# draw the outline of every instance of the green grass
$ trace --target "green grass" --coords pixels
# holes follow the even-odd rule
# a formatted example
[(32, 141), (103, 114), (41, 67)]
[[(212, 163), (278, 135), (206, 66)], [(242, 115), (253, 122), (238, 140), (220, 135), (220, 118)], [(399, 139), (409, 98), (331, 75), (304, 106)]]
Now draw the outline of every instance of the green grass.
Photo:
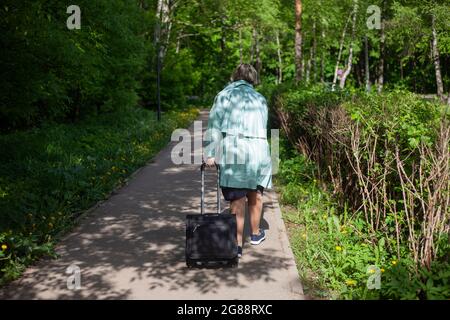
[(74, 222), (74, 218), (99, 201), (107, 198), (113, 189), (123, 184), (129, 175), (148, 161), (169, 142), (172, 131), (176, 128), (185, 127), (199, 115), (197, 109), (164, 113), (161, 122), (157, 122), (155, 113), (147, 110), (135, 108), (109, 114), (105, 114), (74, 124), (48, 124), (33, 130), (8, 134), (0, 137), (0, 284), (18, 277), (26, 266), (43, 254), (52, 254), (56, 236), (71, 229)]
[[(435, 262), (430, 271), (423, 269), (415, 273), (411, 271), (412, 261), (406, 244), (402, 243), (400, 248), (401, 260), (396, 257), (396, 240), (379, 233), (374, 237), (369, 237), (368, 226), (361, 212), (351, 212), (345, 207), (340, 207), (333, 197), (328, 186), (324, 183), (315, 179), (316, 167), (302, 156), (291, 151), (287, 152), (281, 146), (281, 158), (280, 169), (275, 181), (279, 193), (283, 216), (289, 235), (298, 270), (306, 295), (316, 299), (449, 299), (450, 273), (447, 262)], [(380, 289), (369, 289), (367, 285), (376, 273), (380, 275)], [(376, 269), (368, 268), (375, 265)]]

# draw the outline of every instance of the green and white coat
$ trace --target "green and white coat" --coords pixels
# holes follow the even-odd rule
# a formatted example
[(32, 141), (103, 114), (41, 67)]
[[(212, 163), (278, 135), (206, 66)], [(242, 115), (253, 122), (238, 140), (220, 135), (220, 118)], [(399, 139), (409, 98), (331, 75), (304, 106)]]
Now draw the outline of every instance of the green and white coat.
[(268, 109), (266, 99), (254, 89), (251, 84), (243, 80), (238, 80), (227, 85), (215, 98), (214, 103), (209, 115), (208, 128), (204, 140), (211, 142), (206, 148), (205, 156), (209, 157), (216, 157), (216, 162), (221, 166), (220, 183), (221, 187), (245, 188), (256, 189), (258, 184), (267, 189), (272, 187), (272, 171), (270, 151), (267, 136)]

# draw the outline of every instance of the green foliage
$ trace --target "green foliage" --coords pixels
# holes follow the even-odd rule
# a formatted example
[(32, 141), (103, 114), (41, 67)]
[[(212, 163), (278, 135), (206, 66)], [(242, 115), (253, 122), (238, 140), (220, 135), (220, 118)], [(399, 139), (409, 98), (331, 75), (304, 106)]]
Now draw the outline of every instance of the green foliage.
[[(156, 9), (158, 1), (80, 0), (77, 4), (82, 10), (81, 30), (68, 30), (66, 26), (68, 1), (20, 1), (4, 0), (0, 8), (0, 22), (4, 30), (0, 36), (0, 45), (3, 49), (0, 53), (0, 123), (2, 131), (33, 127), (50, 118), (57, 121), (76, 120), (87, 115), (115, 110), (137, 102), (154, 108), (156, 104), (156, 50), (155, 45)], [(257, 65), (265, 87), (276, 85), (281, 70), (283, 83), (292, 80), (295, 74), (294, 43), (295, 12), (291, 1), (261, 0), (257, 2), (237, 0), (168, 1), (170, 14), (164, 19), (162, 43), (164, 55), (162, 63), (161, 92), (163, 107), (167, 109), (185, 102), (187, 96), (198, 96), (209, 104), (217, 91), (223, 88), (235, 67), (242, 61)], [(436, 92), (435, 68), (430, 54), (431, 16), (435, 17), (444, 89), (447, 93), (450, 76), (447, 69), (450, 49), (448, 26), (450, 11), (446, 2), (360, 0), (355, 33), (353, 63), (347, 86), (364, 88), (364, 35), (369, 39), (369, 66), (371, 83), (375, 83), (382, 58), (384, 62), (385, 89), (398, 87), (425, 93)], [(313, 84), (321, 82), (329, 83), (333, 78), (341, 35), (352, 7), (353, 0), (337, 2), (333, 0), (303, 0), (302, 26), (304, 69), (304, 81)], [(368, 30), (366, 24), (368, 5), (379, 5), (385, 14), (386, 54), (380, 57), (380, 30)], [(348, 27), (339, 68), (343, 69), (350, 45), (350, 29)]]
[[(186, 104), (188, 96), (193, 95), (195, 89), (199, 85), (201, 78), (201, 71), (195, 68), (195, 57), (189, 49), (183, 48), (176, 54), (169, 54), (165, 58), (161, 76), (161, 102), (163, 110), (170, 110)], [(144, 101), (150, 101), (152, 106), (156, 103), (154, 98), (156, 95), (156, 76), (155, 72), (149, 72), (149, 70), (145, 70), (142, 75), (142, 81), (143, 85), (139, 93)]]
[(390, 146), (396, 145), (404, 155), (417, 149), (420, 143), (431, 146), (436, 141), (436, 133), (442, 118), (450, 115), (445, 113), (446, 105), (426, 101), (415, 94), (404, 90), (394, 90), (380, 94), (355, 91), (343, 91), (333, 92), (320, 85), (298, 87), (288, 83), (274, 90), (271, 99), (271, 108), (274, 113), (284, 113), (288, 118), (290, 122), (283, 125), (284, 132), (288, 132), (287, 137), (292, 144), (305, 150), (310, 150), (310, 156), (322, 166), (322, 171), (326, 173), (330, 161), (337, 160), (350, 166), (347, 155), (343, 152), (348, 145), (349, 126), (353, 123), (359, 125), (361, 133), (365, 139), (377, 137), (378, 141), (377, 156), (384, 159), (386, 150), (385, 141)]
[(420, 268), (417, 274), (411, 274), (411, 265), (414, 263), (410, 261), (405, 261), (405, 262), (389, 270), (386, 274), (385, 281), (383, 284), (383, 294), (384, 298), (397, 299), (415, 299), (444, 300), (449, 298), (450, 294), (450, 272), (448, 262), (433, 261), (430, 270), (426, 268)]
[(135, 75), (145, 66), (145, 54), (146, 46), (139, 34), (143, 31), (145, 20), (134, 1), (90, 1), (82, 0), (76, 3), (82, 10), (81, 30), (69, 30), (66, 26), (66, 21), (69, 15), (65, 12), (70, 3), (65, 1), (3, 1), (0, 16), (3, 31), (0, 36), (0, 43), (3, 49), (0, 54), (0, 123), (3, 129), (31, 126), (42, 120), (51, 119), (63, 120), (69, 117), (76, 119), (80, 116), (102, 110), (108, 111), (136, 104), (137, 98), (136, 91), (139, 86)]
[(187, 125), (199, 114), (196, 109), (163, 113), (161, 122), (157, 122), (155, 114), (143, 109), (131, 108), (124, 110), (87, 119), (75, 125), (59, 124), (45, 124), (42, 128), (0, 136), (0, 206), (2, 210), (0, 217), (0, 245), (6, 245), (7, 249), (0, 252), (0, 278), (7, 280), (17, 277), (24, 266), (43, 254), (51, 254), (54, 237), (71, 227), (75, 217), (98, 201), (106, 198), (114, 188), (124, 183), (131, 173), (143, 165), (167, 143), (173, 130)]
[[(396, 151), (407, 173), (412, 175), (419, 161), (425, 163), (423, 148), (428, 147), (432, 150), (438, 142), (441, 122), (447, 117), (445, 105), (425, 101), (416, 95), (404, 90), (396, 90), (380, 94), (343, 91), (334, 92), (317, 86), (295, 86), (287, 84), (273, 90), (271, 106), (279, 121), (292, 149), (286, 146), (286, 141), (281, 144), (281, 163), (277, 182), (280, 186), (281, 200), (285, 207), (285, 216), (291, 227), (291, 237), (301, 275), (309, 286), (313, 295), (350, 299), (388, 298), (393, 299), (447, 299), (449, 290), (448, 274), (442, 271), (448, 268), (448, 238), (441, 234), (432, 234), (439, 248), (429, 269), (414, 259), (414, 255), (409, 242), (409, 229), (418, 237), (424, 237), (425, 222), (418, 200), (408, 205), (408, 210), (415, 210), (415, 227), (409, 227), (404, 207), (400, 177), (393, 158)], [(371, 264), (383, 270), (380, 290), (367, 290), (368, 270)], [(368, 205), (366, 188), (382, 198), (369, 198), (377, 206), (374, 212), (365, 211)], [(413, 181), (417, 190), (426, 190), (419, 180), (415, 177)], [(380, 222), (375, 224), (371, 214), (378, 215)], [(386, 189), (375, 189), (383, 184)], [(434, 203), (426, 203), (430, 208)], [(448, 220), (448, 211), (444, 219)]]
[(435, 139), (436, 128), (438, 127), (444, 111), (444, 107), (438, 104), (424, 101), (414, 94), (403, 90), (392, 90), (381, 95), (371, 94), (363, 94), (356, 96), (350, 101), (343, 103), (343, 107), (350, 112), (351, 119), (362, 124), (366, 132), (379, 135), (384, 138), (389, 142), (394, 142), (402, 149), (414, 150), (422, 142), (430, 146)]
[[(403, 228), (407, 223), (405, 210), (387, 211), (380, 228), (374, 231), (362, 212), (361, 183), (355, 176), (351, 156), (358, 155), (369, 182), (379, 179), (397, 147), (409, 175), (421, 160), (420, 147), (436, 145), (438, 123), (443, 113), (442, 105), (426, 102), (407, 90), (425, 93), (436, 92), (435, 65), (430, 53), (431, 17), (435, 17), (444, 90), (448, 92), (450, 42), (448, 23), (450, 16), (448, 1), (402, 1), (360, 0), (353, 43), (353, 63), (345, 91), (331, 92), (329, 82), (333, 79), (341, 35), (353, 5), (353, 0), (303, 0), (302, 30), (303, 78), (298, 87), (292, 83), (297, 68), (294, 55), (295, 12), (292, 1), (197, 0), (168, 2), (167, 16), (162, 17), (162, 52), (161, 96), (164, 122), (157, 124), (149, 111), (129, 109), (138, 103), (152, 109), (156, 106), (156, 50), (155, 46), (156, 0), (80, 0), (76, 3), (81, 9), (81, 30), (68, 30), (66, 26), (68, 1), (45, 0), (4, 0), (0, 6), (0, 114), (0, 131), (9, 133), (0, 137), (0, 243), (6, 247), (0, 251), (0, 277), (12, 279), (38, 255), (51, 253), (53, 237), (70, 226), (75, 215), (106, 195), (164, 145), (171, 130), (192, 118), (192, 113), (175, 112), (188, 101), (210, 106), (218, 91), (226, 85), (234, 68), (242, 61), (254, 64), (261, 72), (262, 85), (257, 87), (270, 101), (272, 127), (281, 124), (289, 140), (281, 148), (283, 158), (279, 182), (282, 187), (281, 200), (295, 210), (287, 215), (290, 222), (307, 229), (306, 239), (292, 231), (299, 263), (320, 274), (318, 285), (332, 289), (334, 297), (347, 298), (430, 298), (448, 297), (448, 287), (444, 244), (429, 270), (422, 270), (413, 262), (403, 233), (399, 249), (394, 235), (396, 220)], [(359, 92), (365, 85), (364, 47), (362, 39), (368, 37), (370, 81), (375, 84), (382, 60), (384, 64), (384, 88), (392, 91), (381, 94)], [(384, 58), (380, 54), (381, 35), (379, 30), (367, 30), (365, 9), (372, 4), (382, 7), (386, 38)], [(364, 290), (368, 263), (385, 267), (382, 293)], [(393, 170), (386, 176), (387, 206), (403, 207), (398, 174)], [(351, 28), (349, 24), (338, 68), (342, 69), (349, 55)], [(349, 142), (357, 125), (362, 149), (354, 153)], [(397, 254), (402, 259), (393, 269), (388, 262)], [(372, 152), (367, 151), (375, 139), (378, 143)], [(333, 198), (326, 189), (332, 184)], [(341, 226), (353, 231), (341, 232)], [(368, 160), (373, 155), (375, 164)]]
[[(307, 295), (320, 298), (347, 299), (448, 299), (450, 294), (448, 262), (433, 262), (430, 270), (423, 268), (416, 274), (408, 252), (407, 244), (402, 244), (400, 261), (389, 238), (381, 232), (374, 237), (367, 232), (370, 226), (357, 214), (349, 212), (346, 206), (340, 207), (326, 186), (309, 176), (313, 164), (300, 155), (292, 157), (283, 152), (281, 156), (280, 170), (276, 180), (280, 192), (284, 219), (288, 227), (292, 247), (300, 275)], [(370, 277), (380, 274), (380, 289), (369, 289), (367, 285)]]

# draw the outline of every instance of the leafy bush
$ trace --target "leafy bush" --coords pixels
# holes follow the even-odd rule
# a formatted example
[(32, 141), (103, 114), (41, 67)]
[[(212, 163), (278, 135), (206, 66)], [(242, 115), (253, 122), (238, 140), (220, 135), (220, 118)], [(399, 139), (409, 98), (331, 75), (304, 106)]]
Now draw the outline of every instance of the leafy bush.
[[(390, 291), (382, 291), (381, 297), (445, 297), (448, 290), (446, 279), (432, 282), (444, 290), (430, 289), (425, 285), (430, 277), (425, 271), (433, 275), (443, 266), (448, 266), (448, 220), (450, 216), (448, 197), (450, 190), (450, 129), (447, 108), (443, 105), (424, 101), (414, 94), (404, 91), (387, 92), (381, 95), (358, 92), (332, 92), (319, 87), (302, 87), (282, 86), (274, 91), (271, 105), (286, 136), (293, 148), (304, 157), (299, 159), (295, 154), (285, 155), (285, 166), (278, 181), (283, 184), (282, 201), (300, 207), (304, 200), (296, 201), (295, 193), (322, 193), (315, 189), (305, 189), (305, 171), (297, 169), (306, 166), (302, 163), (307, 159), (315, 164), (314, 176), (317, 181), (322, 181), (330, 187), (333, 195), (333, 209), (340, 224), (348, 211), (363, 228), (360, 235), (375, 248), (381, 243), (388, 257), (405, 268), (407, 277), (401, 276), (400, 272), (396, 275), (406, 281), (417, 279), (416, 289), (406, 290), (407, 294), (393, 285)], [(359, 293), (358, 297), (366, 296)]]
[(155, 114), (147, 110), (133, 108), (91, 118), (75, 125), (59, 124), (49, 124), (30, 131), (14, 133), (0, 136), (0, 206), (2, 211), (0, 217), (0, 245), (5, 245), (4, 250), (0, 251), (0, 277), (4, 281), (17, 277), (23, 268), (38, 256), (52, 252), (52, 243), (56, 235), (70, 228), (75, 217), (98, 201), (106, 198), (115, 187), (125, 182), (127, 177), (135, 170), (143, 165), (167, 143), (173, 130), (179, 127), (184, 127), (197, 116), (198, 111), (194, 109), (164, 113), (161, 122), (157, 122)]
[(66, 11), (70, 4), (66, 1), (15, 1), (7, 0), (2, 2), (0, 21), (3, 31), (0, 35), (0, 44), (3, 49), (0, 53), (0, 125), (2, 130), (29, 127), (48, 119), (63, 120), (69, 118), (73, 119), (100, 111), (109, 111), (134, 105), (138, 98), (136, 93), (139, 87), (136, 76), (145, 66), (145, 57), (150, 48), (141, 36), (147, 24), (152, 24), (150, 16), (146, 17), (134, 1), (103, 0), (95, 1), (80, 0), (76, 3), (82, 10), (81, 30), (69, 30), (66, 26), (66, 21), (69, 16)]
[[(392, 241), (379, 231), (375, 238), (367, 231), (371, 228), (359, 212), (352, 213), (346, 207), (341, 208), (327, 186), (323, 186), (314, 178), (307, 178), (312, 164), (301, 155), (290, 158), (282, 153), (279, 173), (275, 181), (280, 191), (283, 215), (287, 225), (293, 251), (306, 294), (318, 298), (345, 299), (448, 299), (450, 295), (449, 287), (450, 275), (448, 263), (435, 261), (430, 269), (422, 268), (416, 273), (410, 271), (414, 269), (407, 245), (402, 243), (400, 260), (396, 252), (388, 242)], [(373, 276), (380, 275), (380, 289), (367, 287)], [(292, 165), (305, 162), (306, 166)], [(307, 177), (299, 180), (298, 177)]]

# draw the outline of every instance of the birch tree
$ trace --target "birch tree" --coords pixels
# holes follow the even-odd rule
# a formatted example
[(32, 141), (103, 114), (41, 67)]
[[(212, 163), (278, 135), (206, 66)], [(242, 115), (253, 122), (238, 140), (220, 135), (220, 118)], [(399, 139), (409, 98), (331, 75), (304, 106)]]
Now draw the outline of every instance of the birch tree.
[(303, 68), (302, 45), (302, 0), (295, 0), (295, 71), (296, 69), (295, 78), (297, 84), (301, 80), (303, 76), (302, 72)]
[(439, 51), (438, 44), (438, 39), (436, 29), (436, 20), (435, 15), (432, 11), (431, 15), (432, 27), (432, 40), (431, 53), (435, 69), (436, 84), (438, 97), (443, 101), (445, 100), (444, 96), (444, 92), (441, 72), (440, 61)]
[(358, 10), (358, 0), (354, 0), (353, 5), (352, 29), (352, 34), (349, 46), (349, 54), (346, 68), (343, 73), (340, 79), (340, 87), (342, 90), (345, 86), (345, 84), (346, 80), (352, 69), (353, 57), (353, 47), (355, 39), (356, 29), (356, 25)]

